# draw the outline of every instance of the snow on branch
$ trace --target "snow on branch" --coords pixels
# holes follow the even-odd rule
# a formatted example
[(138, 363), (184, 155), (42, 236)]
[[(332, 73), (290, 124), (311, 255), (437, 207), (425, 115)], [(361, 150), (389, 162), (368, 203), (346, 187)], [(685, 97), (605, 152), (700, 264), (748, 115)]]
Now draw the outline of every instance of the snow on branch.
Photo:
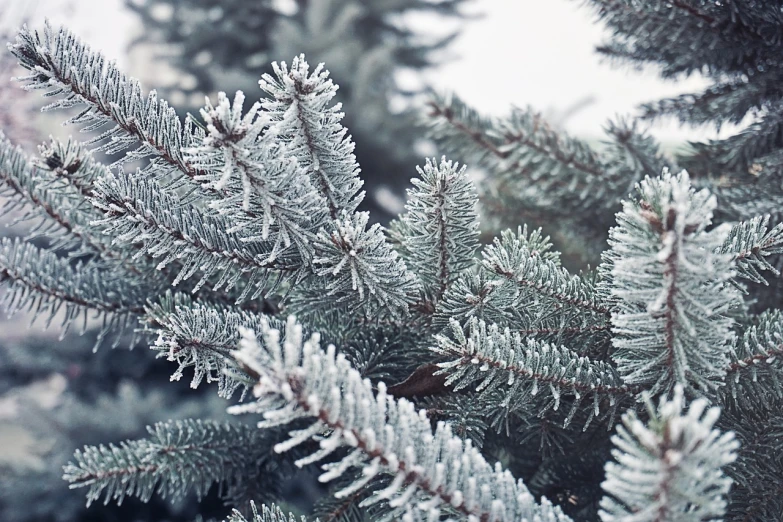
[(768, 310), (759, 315), (754, 324), (747, 328), (737, 339), (729, 355), (730, 361), (726, 369), (726, 379), (727, 387), (723, 394), (739, 405), (752, 409), (771, 404), (777, 399), (783, 398), (783, 313), (779, 310)]
[(611, 451), (615, 461), (606, 464), (606, 479), (602, 485), (607, 495), (601, 501), (600, 515), (603, 522), (658, 522), (672, 520), (687, 522), (697, 522), (722, 519), (727, 505), (726, 499), (732, 480), (726, 476), (721, 468), (735, 461), (739, 445), (732, 432), (722, 433), (714, 427), (721, 411), (718, 407), (708, 408), (707, 399), (698, 399), (692, 402), (686, 412), (683, 388), (676, 385), (672, 399), (661, 398), (657, 409), (648, 401), (649, 421), (645, 424), (632, 409), (625, 415), (616, 435), (612, 437), (615, 448)]
[(364, 501), (365, 505), (383, 501), (402, 512), (410, 507), (436, 520), (441, 513), (473, 521), (533, 520), (562, 521), (571, 520), (544, 498), (538, 505), (522, 482), (515, 479), (499, 465), (491, 466), (472, 444), (453, 435), (448, 424), (438, 423), (434, 433), (425, 412), (416, 412), (411, 402), (389, 396), (383, 383), (377, 383), (377, 391), (330, 345), (325, 351), (320, 348), (318, 334), (305, 340), (301, 326), (289, 317), (284, 333), (263, 324), (258, 338), (252, 330), (242, 329), (241, 349), (234, 354), (239, 362), (259, 379), (254, 391), (257, 402), (232, 408), (233, 413), (253, 412), (263, 414), (260, 428), (286, 425), (298, 419), (309, 419), (312, 423), (290, 433), (290, 438), (275, 445), (275, 451), (284, 452), (314, 438), (321, 441), (316, 452), (297, 461), (300, 466), (318, 462), (345, 446), (351, 450), (343, 458), (325, 465), (320, 480), (326, 482), (340, 477), (350, 468), (358, 467), (363, 470), (359, 479), (336, 494), (343, 497), (357, 491), (379, 474), (390, 474), (395, 477), (391, 484)]
[(783, 224), (780, 223), (769, 229), (770, 216), (759, 216), (737, 224), (732, 228), (723, 244), (716, 251), (720, 253), (733, 255), (738, 276), (753, 282), (768, 285), (766, 279), (761, 275), (761, 271), (770, 271), (774, 276), (779, 276), (779, 270), (772, 265), (768, 258), (773, 255), (783, 253)]
[(117, 277), (117, 273), (103, 268), (98, 264), (91, 262), (72, 263), (69, 259), (60, 257), (52, 252), (23, 241), (4, 238), (0, 241), (0, 282), (8, 284), (8, 291), (4, 292), (2, 301), (9, 315), (25, 309), (33, 310), (36, 316), (46, 316), (48, 325), (62, 310), (62, 337), (74, 321), (83, 320), (82, 333), (86, 328), (88, 316), (102, 317), (102, 324), (96, 344), (96, 348), (108, 332), (117, 332), (115, 343), (119, 341), (121, 333), (134, 324), (137, 319), (144, 314), (144, 303), (147, 296), (156, 289)]
[(354, 212), (365, 194), (358, 192), (363, 183), (359, 176), (359, 167), (353, 154), (354, 144), (346, 129), (340, 122), (343, 116), (340, 104), (331, 105), (338, 87), (328, 78), (329, 74), (321, 63), (311, 72), (303, 54), (292, 60), (290, 67), (285, 63), (273, 63), (274, 75), (265, 74), (259, 82), (260, 87), (271, 97), (263, 99), (261, 103), (271, 120), (269, 132), (283, 140), (302, 166), (307, 169), (313, 184), (325, 199), (332, 219), (338, 219), (342, 210)]
[(424, 169), (417, 167), (420, 177), (412, 180), (414, 188), (408, 190), (407, 211), (392, 226), (395, 240), (400, 244), (400, 250), (406, 262), (422, 281), (426, 295), (436, 303), (440, 300), (453, 281), (464, 271), (475, 265), (474, 253), (478, 245), (478, 233), (477, 198), (474, 185), (465, 173), (466, 168), (449, 161), (444, 156), (439, 164), (434, 160), (427, 159)]
[(56, 30), (47, 23), (42, 33), (29, 30), (26, 26), (21, 29), (14, 44), (8, 45), (11, 51), (30, 74), (20, 79), (28, 90), (46, 90), (46, 96), (58, 98), (43, 110), (65, 109), (83, 105), (83, 110), (66, 122), (82, 125), (82, 132), (90, 132), (109, 127), (89, 142), (108, 154), (114, 154), (136, 147), (124, 155), (120, 163), (152, 156), (157, 159), (156, 166), (168, 173), (176, 172), (189, 178), (195, 177), (198, 173), (184, 158), (183, 149), (190, 145), (193, 135), (190, 124), (184, 126), (174, 110), (165, 100), (159, 99), (154, 90), (145, 96), (138, 80), (125, 76), (112, 62), (80, 41), (73, 33), (63, 28)]
[(207, 132), (199, 144), (185, 150), (186, 159), (202, 173), (194, 178), (206, 187), (223, 195), (209, 205), (235, 222), (228, 232), (242, 232), (244, 241), (275, 239), (275, 252), (294, 245), (303, 259), (312, 259), (312, 242), (315, 230), (322, 226), (327, 215), (323, 200), (312, 185), (307, 173), (274, 132), (268, 132), (269, 116), (259, 112), (261, 102), (256, 102), (243, 116), (244, 93), (238, 91), (232, 104), (224, 93), (219, 93), (217, 105), (213, 106), (209, 99), (201, 113), (206, 123)]
[(88, 505), (104, 497), (104, 504), (115, 499), (120, 505), (125, 497), (134, 496), (147, 503), (155, 492), (164, 497), (181, 498), (192, 490), (201, 499), (215, 483), (227, 489), (243, 488), (242, 482), (258, 479), (262, 471), (262, 462), (270, 453), (272, 442), (266, 434), (246, 425), (186, 419), (159, 423), (148, 427), (149, 438), (126, 441), (117, 445), (86, 446), (83, 450), (77, 450), (73, 461), (64, 466), (64, 479), (71, 483), (71, 488), (88, 487), (87, 500)]
[(612, 316), (615, 351), (612, 356), (626, 384), (646, 386), (653, 394), (669, 391), (675, 384), (690, 388), (709, 389), (719, 385), (725, 374), (733, 338), (733, 321), (728, 315), (732, 309), (741, 305), (740, 292), (730, 283), (734, 275), (732, 255), (718, 252), (729, 233), (727, 225), (708, 230), (717, 200), (706, 190), (692, 190), (687, 172), (675, 176), (666, 171), (661, 178), (647, 178), (637, 187), (641, 199), (624, 203), (624, 211), (617, 215), (618, 225), (610, 231), (610, 250), (607, 257), (611, 265), (612, 293), (617, 299), (617, 310)]
[[(158, 302), (146, 305), (148, 328), (158, 336), (152, 348), (158, 352), (158, 357), (177, 363), (178, 367), (171, 377), (172, 381), (181, 379), (186, 369), (193, 367), (193, 376), (190, 383), (191, 388), (197, 388), (202, 381), (218, 383), (218, 395), (229, 398), (239, 388), (248, 386), (251, 382), (250, 377), (238, 368), (231, 354), (239, 340), (238, 327), (258, 328), (262, 316), (232, 307), (193, 301), (187, 295), (166, 293)], [(270, 324), (277, 325), (279, 321), (269, 318)]]
[(447, 376), (446, 385), (453, 386), (455, 391), (470, 387), (490, 398), (499, 392), (501, 399), (500, 407), (505, 410), (513, 407), (514, 403), (535, 400), (542, 412), (550, 409), (559, 410), (563, 396), (573, 398), (565, 423), (566, 427), (584, 402), (591, 404), (591, 413), (587, 421), (602, 413), (613, 413), (623, 400), (633, 400), (636, 391), (624, 383), (614, 368), (603, 362), (589, 360), (566, 348), (528, 338), (521, 335), (475, 319), (470, 320), (468, 335), (454, 319), (451, 325), (452, 336), (436, 335), (437, 345), (431, 349), (446, 360), (437, 364)]

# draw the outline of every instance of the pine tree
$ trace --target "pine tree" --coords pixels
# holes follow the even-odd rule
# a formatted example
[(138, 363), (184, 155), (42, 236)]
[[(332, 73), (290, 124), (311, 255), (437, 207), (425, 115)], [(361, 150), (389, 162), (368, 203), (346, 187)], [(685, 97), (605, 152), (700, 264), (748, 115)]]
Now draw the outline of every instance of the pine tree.
[[(87, 487), (87, 502), (172, 497), (194, 503), (211, 489), (224, 501), (229, 522), (295, 520), (298, 515), (274, 506), (288, 500), (280, 487), (290, 475), (317, 475), (324, 492), (307, 518), (326, 520), (611, 521), (781, 520), (781, 312), (775, 308), (783, 230), (776, 214), (755, 211), (774, 207), (775, 193), (727, 190), (726, 178), (710, 175), (726, 143), (703, 145), (681, 172), (632, 121), (608, 126), (611, 144), (600, 152), (555, 133), (531, 111), (517, 111), (506, 121), (487, 120), (454, 99), (437, 98), (430, 107), (434, 132), (455, 157), (477, 160), (489, 173), (482, 193), (454, 160), (427, 160), (418, 172), (405, 211), (387, 230), (357, 209), (363, 197), (358, 166), (326, 66), (311, 67), (301, 54), (261, 78), (258, 102), (245, 109), (246, 94), (220, 95), (196, 117), (180, 120), (174, 109), (66, 31), (46, 26), (41, 33), (23, 27), (10, 49), (30, 74), (21, 80), (29, 90), (46, 90), (50, 109), (80, 109), (68, 122), (101, 133), (85, 144), (52, 142), (33, 160), (5, 140), (0, 143), (0, 180), (10, 201), (26, 209), (48, 241), (4, 240), (0, 258), (10, 311), (25, 307), (68, 323), (99, 317), (98, 354), (125, 327), (170, 363), (174, 381), (188, 375), (192, 388), (214, 383), (234, 419), (184, 419), (155, 423), (147, 437), (83, 448), (64, 469), (73, 488)], [(692, 59), (723, 73), (753, 61), (775, 43), (772, 12), (748, 3), (654, 2), (595, 1), (616, 35), (605, 53), (663, 62), (665, 74), (695, 70)], [(517, 209), (532, 217), (561, 217), (555, 242), (571, 236), (602, 254), (597, 269), (574, 273), (565, 267), (549, 236), (526, 226), (504, 231), (489, 244), (479, 243), (479, 213), (488, 203), (510, 220)], [(692, 35), (665, 39), (659, 29), (678, 12)], [(122, 156), (110, 166), (94, 160), (90, 148)], [(679, 61), (676, 48), (696, 41), (706, 46)]]

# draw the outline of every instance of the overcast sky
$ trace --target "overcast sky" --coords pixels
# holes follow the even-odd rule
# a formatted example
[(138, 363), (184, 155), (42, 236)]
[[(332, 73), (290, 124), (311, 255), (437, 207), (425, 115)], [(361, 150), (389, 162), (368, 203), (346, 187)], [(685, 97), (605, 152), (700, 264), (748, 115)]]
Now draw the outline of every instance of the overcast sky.
[[(465, 23), (462, 34), (453, 47), (453, 54), (458, 58), (429, 75), (430, 82), (440, 90), (452, 90), (473, 106), (486, 113), (501, 115), (512, 105), (531, 105), (540, 110), (563, 110), (589, 97), (595, 100), (568, 120), (565, 126), (576, 135), (597, 136), (608, 119), (616, 115), (631, 114), (638, 103), (669, 95), (697, 90), (705, 84), (701, 78), (694, 77), (674, 83), (659, 80), (653, 69), (642, 73), (604, 63), (594, 51), (595, 45), (602, 41), (604, 34), (594, 15), (577, 0), (476, 0), (470, 10), (484, 12), (484, 18)], [(128, 39), (140, 29), (135, 18), (124, 12), (122, 0), (38, 0), (39, 6), (35, 17), (40, 21), (44, 13), (55, 23), (65, 22), (91, 44), (125, 65), (124, 51)], [(703, 130), (680, 129), (671, 123), (657, 126), (655, 134), (666, 141), (676, 141), (713, 133)], [(430, 20), (422, 20), (421, 24), (425, 29)]]

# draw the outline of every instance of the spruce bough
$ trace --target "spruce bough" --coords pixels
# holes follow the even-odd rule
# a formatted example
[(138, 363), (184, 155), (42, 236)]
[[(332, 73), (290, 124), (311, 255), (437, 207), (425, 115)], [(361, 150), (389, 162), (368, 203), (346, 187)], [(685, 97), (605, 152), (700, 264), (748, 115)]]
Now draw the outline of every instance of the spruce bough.
[[(207, 101), (201, 119), (180, 120), (171, 107), (66, 31), (46, 26), (40, 33), (23, 28), (10, 49), (30, 74), (20, 80), (28, 90), (44, 90), (52, 101), (45, 109), (79, 110), (67, 120), (94, 135), (84, 144), (52, 142), (32, 159), (4, 139), (0, 143), (0, 180), (6, 197), (27, 211), (50, 241), (32, 244), (32, 237), (2, 243), (0, 265), (10, 312), (28, 307), (66, 324), (94, 316), (102, 321), (99, 349), (126, 328), (174, 366), (172, 380), (188, 374), (193, 387), (214, 383), (236, 420), (227, 424), (208, 419), (161, 423), (150, 428), (150, 438), (81, 449), (64, 471), (73, 488), (88, 487), (88, 501), (203, 494), (217, 484), (230, 521), (296, 520), (274, 504), (286, 501), (277, 486), (298, 469), (315, 470), (328, 492), (310, 515), (328, 520), (609, 521), (740, 520), (771, 520), (782, 512), (773, 477), (783, 472), (775, 435), (783, 417), (780, 387), (781, 313), (767, 304), (776, 291), (783, 232), (774, 215), (755, 215), (721, 179), (679, 171), (632, 122), (609, 126), (615, 142), (599, 155), (574, 139), (562, 139), (531, 113), (518, 112), (505, 123), (483, 119), (455, 99), (435, 99), (430, 115), (436, 139), (487, 167), (487, 187), (476, 187), (464, 168), (450, 160), (427, 160), (413, 184), (404, 213), (385, 230), (356, 209), (363, 196), (353, 142), (333, 101), (336, 89), (323, 65), (311, 69), (302, 55), (261, 78), (257, 102), (245, 109), (246, 92)], [(571, 273), (545, 233), (519, 226), (481, 247), (478, 218), (488, 207), (537, 215), (583, 214), (590, 219), (568, 232), (598, 242), (597, 227), (608, 241), (597, 270)], [(630, 28), (609, 2), (597, 2), (619, 35)], [(90, 149), (122, 155), (107, 166), (93, 159)], [(492, 200), (492, 189), (526, 186)], [(704, 19), (694, 27), (725, 37)], [(713, 162), (737, 166), (734, 156)]]

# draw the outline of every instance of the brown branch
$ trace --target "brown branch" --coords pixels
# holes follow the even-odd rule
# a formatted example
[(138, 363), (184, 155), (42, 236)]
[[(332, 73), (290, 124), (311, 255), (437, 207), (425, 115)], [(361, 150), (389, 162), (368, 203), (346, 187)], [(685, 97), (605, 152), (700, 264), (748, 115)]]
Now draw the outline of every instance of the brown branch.
[(663, 477), (660, 483), (660, 489), (655, 494), (654, 499), (660, 503), (655, 522), (667, 522), (670, 520), (669, 513), (669, 504), (671, 483), (679, 465), (679, 461), (680, 451), (673, 452), (669, 450), (672, 446), (670, 422), (666, 422), (663, 433), (664, 437), (661, 457), (664, 463)]
[[(673, 370), (675, 363), (675, 336), (676, 322), (675, 317), (676, 299), (678, 291), (677, 283), (678, 269), (678, 254), (677, 241), (673, 241), (668, 255), (664, 261), (665, 266), (664, 271), (664, 278), (669, 280), (665, 290), (666, 294), (664, 317), (664, 336), (667, 353), (666, 365)], [(667, 219), (668, 231), (661, 231), (662, 241), (665, 233), (674, 233), (674, 224), (677, 217), (676, 212), (674, 208), (669, 208)]]

